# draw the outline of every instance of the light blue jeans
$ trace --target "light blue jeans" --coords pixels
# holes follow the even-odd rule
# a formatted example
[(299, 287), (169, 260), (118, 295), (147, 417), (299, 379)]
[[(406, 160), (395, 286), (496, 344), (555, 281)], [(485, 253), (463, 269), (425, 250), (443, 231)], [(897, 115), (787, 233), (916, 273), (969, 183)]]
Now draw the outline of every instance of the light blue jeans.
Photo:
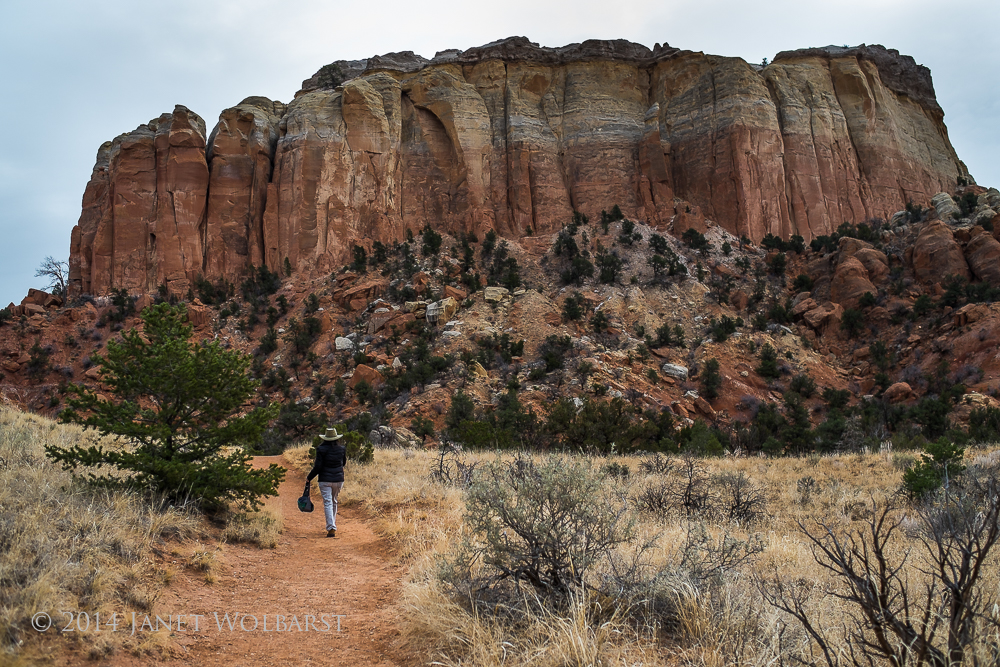
[(326, 527), (327, 531), (336, 529), (336, 518), (338, 506), (338, 497), (344, 482), (318, 482), (319, 489), (322, 496), (326, 521)]

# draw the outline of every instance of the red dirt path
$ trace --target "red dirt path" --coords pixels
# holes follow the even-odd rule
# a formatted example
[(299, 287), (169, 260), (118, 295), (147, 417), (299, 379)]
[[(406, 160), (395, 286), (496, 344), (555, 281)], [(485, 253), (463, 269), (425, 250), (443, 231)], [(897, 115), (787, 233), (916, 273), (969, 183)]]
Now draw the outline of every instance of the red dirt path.
[[(322, 505), (314, 483), (312, 491), (316, 509), (311, 515), (299, 512), (295, 502), (304, 485), (304, 474), (279, 457), (256, 457), (254, 467), (265, 467), (274, 461), (289, 469), (278, 498), (268, 500), (279, 505), (284, 515), (284, 531), (275, 550), (232, 544), (223, 546), (216, 582), (209, 584), (189, 569), (175, 578), (156, 603), (157, 614), (203, 614), (197, 633), (190, 619), (186, 630), (171, 634), (168, 655), (140, 657), (120, 652), (94, 661), (79, 655), (80, 664), (125, 667), (154, 664), (167, 666), (234, 667), (265, 665), (330, 665), (345, 664), (391, 667), (414, 664), (415, 660), (401, 649), (396, 621), (402, 573), (387, 543), (368, 527), (359, 508), (340, 508), (337, 518), (339, 538), (327, 539)], [(305, 616), (327, 614), (332, 629), (328, 633), (319, 619), (308, 631), (274, 631), (275, 615), (296, 616), (300, 625), (305, 626)], [(258, 630), (218, 629), (214, 614), (223, 617), (226, 612), (257, 616)], [(335, 615), (341, 615), (341, 632), (337, 632)], [(268, 631), (263, 631), (263, 615), (268, 614)], [(255, 622), (248, 617), (244, 627), (252, 628)]]

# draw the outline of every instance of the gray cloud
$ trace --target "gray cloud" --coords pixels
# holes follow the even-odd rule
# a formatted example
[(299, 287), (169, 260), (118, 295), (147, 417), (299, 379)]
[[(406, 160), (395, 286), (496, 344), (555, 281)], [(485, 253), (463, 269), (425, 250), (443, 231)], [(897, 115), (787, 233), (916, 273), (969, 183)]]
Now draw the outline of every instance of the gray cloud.
[(465, 48), (520, 34), (549, 47), (595, 38), (624, 38), (651, 46), (656, 42), (759, 62), (782, 50), (813, 46), (876, 43), (904, 52), (930, 68), (952, 141), (979, 184), (1000, 186), (1000, 42), (995, 33), (1000, 7), (996, 0), (972, 0), (944, 5), (928, 0), (842, 0), (836, 3), (795, 0), (755, 3), (726, 0), (576, 0), (572, 2), (521, 0), (487, 4), (440, 0), (425, 3), (397, 0), (369, 3), (294, 0), (278, 4), (261, 0), (176, 0), (168, 5), (122, 1), (18, 0), (6, 4), (0, 38), (5, 102), (0, 107), (4, 139), (0, 152), (0, 235), (5, 253), (0, 268), (0, 304), (19, 302), (29, 287), (42, 287), (32, 274), (44, 256), (68, 257), (70, 231), (79, 216), (81, 198), (100, 144), (182, 103), (203, 116), (210, 128), (222, 110), (253, 94), (289, 101), (301, 82), (327, 62), (409, 49), (428, 57), (445, 48)]

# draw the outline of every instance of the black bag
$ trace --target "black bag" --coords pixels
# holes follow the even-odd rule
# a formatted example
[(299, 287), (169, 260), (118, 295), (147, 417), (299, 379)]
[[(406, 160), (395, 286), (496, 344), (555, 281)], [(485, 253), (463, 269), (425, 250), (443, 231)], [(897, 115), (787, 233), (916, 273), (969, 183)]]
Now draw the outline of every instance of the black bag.
[(307, 482), (305, 486), (304, 493), (297, 501), (299, 510), (302, 512), (312, 512), (314, 509), (314, 505), (310, 498), (310, 484)]

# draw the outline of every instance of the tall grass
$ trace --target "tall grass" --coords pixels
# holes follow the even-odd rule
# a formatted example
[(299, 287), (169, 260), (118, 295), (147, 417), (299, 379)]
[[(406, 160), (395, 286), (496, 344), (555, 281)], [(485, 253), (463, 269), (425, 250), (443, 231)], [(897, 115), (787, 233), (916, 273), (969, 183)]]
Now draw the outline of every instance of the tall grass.
[[(165, 581), (155, 568), (148, 567), (152, 550), (166, 540), (193, 536), (201, 531), (201, 518), (185, 509), (151, 504), (149, 499), (128, 493), (96, 491), (74, 481), (71, 475), (49, 461), (44, 454), (44, 444), (67, 446), (96, 438), (93, 433), (0, 406), (0, 600), (0, 651), (9, 651), (38, 635), (30, 626), (31, 615), (42, 611), (59, 621), (62, 611), (115, 612), (151, 610)], [(90, 637), (92, 650), (100, 653), (115, 650), (107, 633)]]
[[(652, 566), (679, 571), (669, 582), (669, 616), (638, 623), (626, 610), (594, 595), (581, 596), (557, 611), (534, 604), (535, 612), (516, 622), (479, 612), (441, 580), (441, 566), (463, 539), (464, 490), (433, 481), (430, 472), (437, 462), (434, 451), (376, 450), (375, 464), (349, 467), (342, 497), (344, 502), (361, 504), (375, 519), (377, 529), (396, 544), (401, 559), (410, 566), (403, 594), (403, 634), (415, 652), (443, 665), (677, 665), (769, 665), (787, 662), (808, 648), (808, 638), (793, 621), (765, 602), (757, 582), (776, 576), (810, 591), (809, 603), (823, 621), (835, 627), (849, 611), (837, 600), (823, 593), (836, 583), (816, 561), (800, 526), (815, 527), (817, 519), (834, 529), (847, 529), (869, 518), (873, 503), (882, 504), (897, 496), (906, 457), (890, 452), (773, 459), (725, 457), (698, 461), (711, 484), (722, 484), (741, 473), (762, 489), (767, 504), (763, 517), (753, 523), (730, 520), (718, 512), (641, 512), (636, 541), (655, 540), (656, 547), (648, 553)], [(719, 570), (701, 580), (680, 574), (688, 536), (696, 531), (708, 544), (724, 539), (759, 540), (764, 549), (749, 566)], [(630, 470), (627, 477), (607, 477), (620, 493), (633, 498), (643, 486), (667, 485), (678, 473), (644, 474), (638, 457), (593, 460), (595, 469), (613, 462)], [(1000, 571), (994, 558), (983, 590), (999, 590)], [(916, 536), (908, 535), (895, 546), (900, 554), (916, 546)], [(992, 461), (999, 455), (981, 450), (970, 454), (972, 460)], [(465, 453), (466, 462), (495, 458), (489, 453)]]

